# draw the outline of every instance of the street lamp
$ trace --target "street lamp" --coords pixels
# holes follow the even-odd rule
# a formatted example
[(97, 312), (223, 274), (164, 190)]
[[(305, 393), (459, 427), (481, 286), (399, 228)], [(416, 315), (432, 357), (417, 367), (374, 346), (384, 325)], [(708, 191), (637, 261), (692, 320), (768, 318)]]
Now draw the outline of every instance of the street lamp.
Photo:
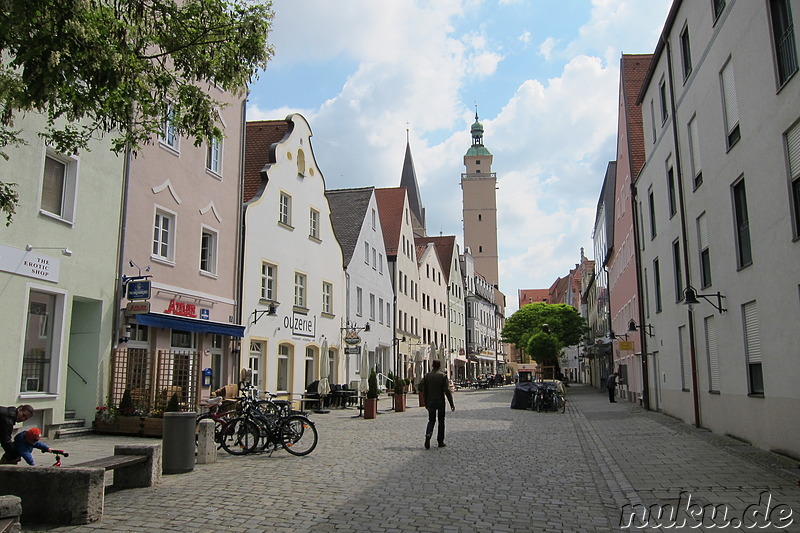
[(255, 309), (251, 314), (253, 317), (253, 324), (257, 323), (259, 319), (265, 315), (270, 316), (275, 316), (277, 313), (277, 305), (280, 305), (279, 302), (273, 302), (269, 304), (268, 309), (263, 310)]
[(635, 320), (631, 319), (629, 323), (629, 328), (628, 333), (632, 333), (640, 330), (647, 334), (649, 337), (653, 337), (655, 335), (652, 333), (653, 327), (651, 324), (647, 324), (637, 325)]
[[(688, 305), (694, 305), (699, 303), (698, 297), (705, 300), (721, 314), (726, 312), (727, 310), (722, 307), (722, 299), (726, 297), (718, 291), (713, 294), (699, 294), (690, 284), (684, 291), (684, 299), (683, 304)], [(717, 303), (715, 304), (709, 297), (716, 297)]]

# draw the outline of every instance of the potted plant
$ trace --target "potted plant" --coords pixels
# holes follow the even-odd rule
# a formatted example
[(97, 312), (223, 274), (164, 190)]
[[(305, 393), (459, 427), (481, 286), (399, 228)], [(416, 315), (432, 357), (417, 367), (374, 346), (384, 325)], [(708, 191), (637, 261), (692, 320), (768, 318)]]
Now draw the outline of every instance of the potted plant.
[(368, 379), (368, 388), (365, 401), (364, 402), (364, 419), (374, 419), (377, 415), (377, 404), (379, 392), (377, 381), (377, 376), (373, 368)]
[(404, 388), (404, 383), (403, 378), (395, 377), (394, 383), (394, 412), (404, 412), (406, 409), (405, 401), (406, 399)]

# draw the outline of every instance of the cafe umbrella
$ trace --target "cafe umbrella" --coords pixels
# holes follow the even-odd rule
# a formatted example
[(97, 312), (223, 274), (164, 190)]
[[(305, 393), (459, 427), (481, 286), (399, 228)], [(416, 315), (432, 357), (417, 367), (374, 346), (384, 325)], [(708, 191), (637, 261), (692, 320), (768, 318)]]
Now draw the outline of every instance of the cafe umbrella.
[(322, 345), (320, 356), (319, 380), (318, 391), (320, 398), (320, 402), (319, 409), (314, 412), (322, 414), (330, 412), (323, 409), (325, 398), (330, 393), (331, 389), (329, 378), (328, 344), (326, 339)]

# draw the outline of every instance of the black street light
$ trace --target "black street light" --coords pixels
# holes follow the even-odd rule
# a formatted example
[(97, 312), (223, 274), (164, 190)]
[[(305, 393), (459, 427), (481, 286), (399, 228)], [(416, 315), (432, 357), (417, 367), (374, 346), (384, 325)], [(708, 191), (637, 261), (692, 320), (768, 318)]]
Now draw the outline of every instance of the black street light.
[(652, 333), (653, 327), (651, 324), (643, 324), (640, 326), (636, 324), (635, 320), (631, 319), (629, 323), (629, 328), (628, 332), (630, 333), (635, 332), (640, 330), (647, 334), (649, 337), (653, 337), (655, 333)]
[[(698, 297), (705, 300), (721, 314), (726, 312), (727, 310), (722, 307), (722, 299), (726, 297), (718, 291), (713, 294), (698, 294), (696, 290), (692, 286), (688, 286), (684, 291), (684, 299), (683, 304), (688, 305), (692, 305), (699, 304)], [(717, 301), (716, 305), (709, 297), (716, 297)]]

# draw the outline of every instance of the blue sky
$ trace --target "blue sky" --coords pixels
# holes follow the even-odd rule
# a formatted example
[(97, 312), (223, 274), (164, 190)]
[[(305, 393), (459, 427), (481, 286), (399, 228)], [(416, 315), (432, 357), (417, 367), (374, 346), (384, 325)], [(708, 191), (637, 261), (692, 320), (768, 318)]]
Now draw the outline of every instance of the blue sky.
[(592, 258), (591, 234), (600, 188), (608, 161), (615, 159), (620, 54), (652, 54), (672, 0), (274, 0), (275, 20), (270, 39), (277, 55), (250, 89), (248, 120), (283, 118), (292, 111), (302, 113), (312, 126), (314, 154), (328, 188), (398, 186), (408, 131), (430, 235), (456, 235), (463, 246), (459, 178), (463, 169), (463, 156), (471, 143), (469, 128), (474, 119), (475, 103), (485, 129), (484, 144), (493, 154), (497, 182), (500, 288), (507, 296), (509, 313), (516, 310), (518, 289), (546, 288), (578, 263), (582, 246)]

